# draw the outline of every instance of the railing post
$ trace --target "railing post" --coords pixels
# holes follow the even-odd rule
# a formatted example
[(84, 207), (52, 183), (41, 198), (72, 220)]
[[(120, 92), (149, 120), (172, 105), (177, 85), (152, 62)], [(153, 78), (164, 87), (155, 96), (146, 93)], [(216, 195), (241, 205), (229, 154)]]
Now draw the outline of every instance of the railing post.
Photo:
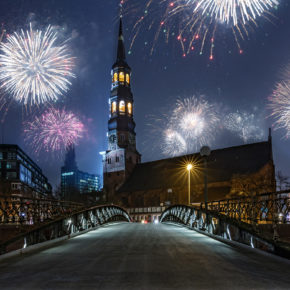
[(278, 221), (278, 209), (277, 202), (275, 194), (272, 194), (272, 201), (273, 207), (272, 205), (273, 211), (272, 217), (273, 219), (273, 239), (274, 241), (278, 241), (280, 238), (278, 232), (277, 219)]

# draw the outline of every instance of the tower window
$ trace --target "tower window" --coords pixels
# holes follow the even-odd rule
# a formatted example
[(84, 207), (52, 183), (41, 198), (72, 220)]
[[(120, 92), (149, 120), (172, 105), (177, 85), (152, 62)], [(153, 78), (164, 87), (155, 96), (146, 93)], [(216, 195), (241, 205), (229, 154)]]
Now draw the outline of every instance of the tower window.
[(117, 82), (118, 78), (118, 74), (116, 71), (113, 76), (113, 82)]
[(111, 112), (112, 114), (116, 112), (117, 106), (116, 107), (116, 102), (114, 102), (116, 101), (112, 102), (111, 108)]
[(119, 75), (119, 80), (120, 82), (124, 82), (125, 79), (124, 72), (120, 72)]
[(128, 110), (128, 114), (130, 114), (131, 116), (132, 112), (132, 104), (129, 102), (127, 105)]
[(130, 75), (128, 74), (126, 74), (126, 83), (129, 84), (130, 84)]
[(116, 156), (116, 162), (119, 162), (119, 158), (120, 157)]
[(122, 99), (122, 101), (120, 101), (119, 106), (119, 112), (121, 113), (125, 113), (125, 103)]

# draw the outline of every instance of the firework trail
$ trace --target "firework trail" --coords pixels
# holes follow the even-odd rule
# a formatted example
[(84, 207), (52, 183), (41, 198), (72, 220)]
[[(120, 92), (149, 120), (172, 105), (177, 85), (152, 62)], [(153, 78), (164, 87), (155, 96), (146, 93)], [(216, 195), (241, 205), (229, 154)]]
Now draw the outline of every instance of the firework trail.
[(256, 114), (245, 111), (238, 111), (228, 114), (224, 119), (224, 127), (232, 133), (236, 135), (241, 139), (242, 139), (244, 143), (248, 143), (250, 141), (257, 141), (263, 139), (265, 136), (265, 130), (263, 130), (263, 123), (264, 119), (260, 117)]
[(43, 113), (40, 117), (35, 117), (33, 121), (24, 123), (25, 142), (33, 147), (36, 153), (42, 151), (51, 152), (60, 151), (64, 151), (69, 145), (73, 144), (77, 144), (78, 140), (83, 137), (85, 130), (84, 124), (72, 112), (58, 109), (50, 108)]
[(203, 96), (198, 98), (193, 96), (192, 98), (181, 99), (177, 100), (174, 109), (160, 119), (155, 119), (152, 126), (153, 128), (153, 133), (160, 135), (161, 133), (161, 140), (159, 145), (163, 154), (167, 156), (178, 156), (183, 154), (187, 154), (195, 152), (199, 150), (202, 145), (210, 145), (214, 140), (219, 127), (219, 115), (217, 111), (217, 106), (211, 104), (207, 102)]
[[(222, 40), (225, 28), (231, 34), (238, 48), (239, 54), (243, 53), (240, 43), (244, 40), (249, 38), (249, 31), (258, 26), (257, 19), (263, 17), (271, 22), (271, 10), (279, 5), (280, 0), (174, 0), (147, 0), (143, 6), (132, 0), (127, 0), (126, 5), (125, 14), (136, 14), (139, 9), (143, 12), (142, 16), (137, 20), (134, 26), (131, 47), (132, 48), (138, 35), (143, 33), (145, 27), (149, 30), (155, 30), (154, 40), (152, 40), (151, 55), (155, 49), (157, 42), (160, 38), (164, 38), (166, 44), (172, 39), (176, 40), (180, 43), (184, 57), (191, 52), (198, 51), (200, 55), (204, 54), (205, 48), (209, 47), (209, 60), (214, 60), (214, 51), (216, 39)], [(147, 45), (148, 41), (144, 43)]]
[(19, 34), (15, 32), (7, 38), (7, 42), (1, 44), (0, 48), (1, 52), (0, 57), (0, 80), (4, 89), (8, 95), (17, 101), (23, 104), (28, 105), (42, 104), (48, 102), (55, 102), (63, 93), (67, 92), (71, 83), (68, 79), (75, 76), (72, 72), (74, 59), (69, 54), (67, 45), (64, 43), (58, 45), (58, 38), (57, 33), (53, 31), (52, 27), (49, 25), (45, 31), (37, 30), (33, 30), (30, 24), (30, 29), (26, 31), (22, 30)]
[[(286, 81), (283, 81), (277, 84), (275, 90), (273, 94), (269, 99), (270, 103), (269, 102), (269, 107), (272, 111), (271, 116), (274, 117), (275, 122), (274, 123), (274, 128), (277, 129), (283, 129), (286, 131), (285, 134), (285, 138), (290, 138), (290, 80)], [(289, 69), (287, 74), (289, 80), (290, 73), (290, 69)]]

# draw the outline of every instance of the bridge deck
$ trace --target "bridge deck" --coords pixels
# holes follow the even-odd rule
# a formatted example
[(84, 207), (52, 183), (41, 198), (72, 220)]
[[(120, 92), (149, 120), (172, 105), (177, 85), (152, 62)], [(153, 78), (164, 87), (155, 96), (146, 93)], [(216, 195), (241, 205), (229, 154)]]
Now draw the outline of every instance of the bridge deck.
[(290, 263), (286, 260), (265, 254), (257, 253), (242, 247), (235, 247), (227, 245), (190, 230), (178, 226), (159, 224), (133, 224), (121, 223), (104, 227), (61, 243), (54, 247), (0, 262), (0, 289), (57, 289), (61, 288), (76, 289), (216, 289), (290, 289)]

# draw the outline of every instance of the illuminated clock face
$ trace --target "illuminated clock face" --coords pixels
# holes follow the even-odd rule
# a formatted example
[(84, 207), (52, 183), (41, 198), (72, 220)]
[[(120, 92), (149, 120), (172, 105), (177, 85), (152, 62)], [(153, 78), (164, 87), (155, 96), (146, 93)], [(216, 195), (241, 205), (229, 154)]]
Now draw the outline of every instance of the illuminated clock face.
[(115, 143), (116, 141), (116, 135), (112, 134), (111, 136), (110, 134), (109, 141), (111, 143)]

